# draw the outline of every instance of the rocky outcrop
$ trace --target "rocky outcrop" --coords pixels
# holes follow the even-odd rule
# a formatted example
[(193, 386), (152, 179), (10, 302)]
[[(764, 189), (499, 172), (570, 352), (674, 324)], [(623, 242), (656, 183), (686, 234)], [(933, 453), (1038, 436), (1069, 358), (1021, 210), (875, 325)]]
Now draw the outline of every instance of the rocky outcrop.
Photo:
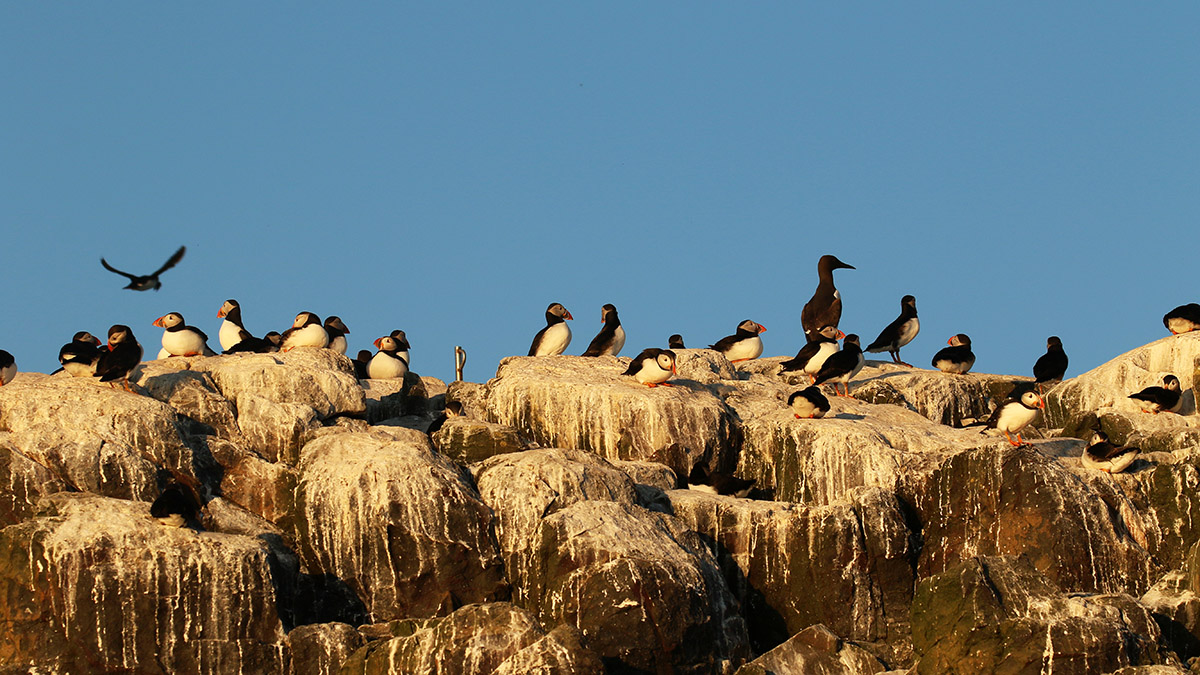
[(300, 626), (288, 633), (287, 642), (291, 658), (290, 675), (335, 675), (340, 672), (341, 666), (354, 652), (362, 647), (365, 641), (361, 634), (351, 625), (343, 623), (325, 623)]
[(442, 427), (432, 435), (432, 442), (439, 451), (460, 464), (473, 464), (497, 455), (519, 452), (526, 449), (527, 445), (515, 429), (506, 426), (468, 417), (451, 417), (446, 419)]
[(802, 630), (777, 647), (739, 669), (736, 675), (781, 675), (789, 673), (803, 673), (807, 675), (868, 675), (885, 672), (886, 665), (869, 652), (854, 644), (843, 640), (824, 626), (819, 624)]

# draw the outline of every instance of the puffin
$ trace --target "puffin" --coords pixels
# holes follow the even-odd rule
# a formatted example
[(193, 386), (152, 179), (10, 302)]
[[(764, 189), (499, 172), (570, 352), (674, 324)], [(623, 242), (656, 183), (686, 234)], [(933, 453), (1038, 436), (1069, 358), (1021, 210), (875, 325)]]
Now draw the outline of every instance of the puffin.
[(668, 349), (686, 349), (682, 336), (679, 334), (674, 334), (668, 337)]
[(708, 347), (725, 355), (731, 363), (735, 363), (758, 358), (763, 353), (763, 345), (759, 335), (766, 330), (764, 326), (748, 319), (739, 324), (734, 335), (725, 337)]
[(195, 356), (200, 355), (209, 356), (214, 354), (206, 343), (208, 338), (204, 332), (195, 327), (187, 326), (182, 315), (176, 312), (171, 312), (156, 319), (152, 325), (165, 328), (162, 339), (162, 351), (171, 356)]
[(296, 317), (291, 328), (282, 333), (281, 344), (281, 351), (285, 352), (297, 347), (313, 347), (324, 348), (329, 344), (329, 335), (323, 326), (319, 317), (311, 312), (302, 311)]
[(128, 278), (130, 283), (122, 288), (136, 291), (157, 290), (161, 289), (160, 275), (175, 266), (183, 257), (187, 247), (181, 246), (159, 269), (150, 275), (140, 276), (124, 272), (113, 267), (102, 257), (101, 262), (103, 267), (109, 271)]
[(861, 347), (859, 336), (855, 334), (845, 335), (845, 339), (842, 349), (836, 353), (828, 357), (815, 377), (814, 386), (819, 385), (831, 380), (836, 380), (841, 382), (845, 390), (845, 394), (838, 394), (836, 382), (833, 384), (835, 395), (849, 396), (848, 381), (862, 369), (865, 360)]
[(405, 362), (411, 364), (411, 360), (409, 354), (411, 347), (407, 339), (404, 331), (399, 329), (391, 331), (390, 336), (396, 340), (398, 346), (397, 355), (405, 360)]
[(12, 381), (18, 371), (14, 356), (5, 350), (0, 350), (0, 387)]
[(1178, 413), (1182, 406), (1181, 386), (1179, 380), (1173, 375), (1168, 374), (1163, 379), (1163, 386), (1150, 386), (1128, 397), (1140, 401), (1142, 411), (1157, 414), (1164, 411)]
[[(1024, 445), (1019, 432), (1035, 420), (1040, 409), (1044, 409), (1044, 401), (1037, 393), (1031, 390), (1027, 390), (1018, 398), (1009, 400), (996, 408), (986, 424), (986, 429), (997, 429), (1003, 432), (1011, 445), (1016, 446)], [(1009, 435), (1016, 434), (1016, 441)]]
[(540, 356), (561, 355), (569, 345), (571, 340), (571, 329), (564, 321), (573, 319), (569, 311), (558, 302), (549, 304), (545, 314), (547, 325), (539, 331), (534, 338), (528, 353), (529, 356)]
[(889, 352), (895, 364), (912, 367), (899, 359), (899, 350), (913, 340), (919, 332), (920, 326), (915, 303), (915, 297), (911, 295), (905, 295), (901, 300), (901, 312), (898, 318), (891, 322), (866, 349), (867, 352), (876, 353)]
[(190, 489), (180, 483), (174, 482), (166, 487), (151, 505), (149, 514), (165, 526), (172, 527), (181, 527), (195, 518), (199, 510), (198, 504), (194, 494)]
[(1200, 330), (1200, 304), (1190, 303), (1178, 307), (1167, 313), (1163, 318), (1164, 326), (1173, 334), (1178, 334)]
[(240, 305), (235, 299), (228, 299), (223, 303), (216, 316), (224, 319), (220, 327), (218, 335), (219, 342), (223, 350), (228, 353), (237, 345), (245, 340), (251, 339), (252, 335), (245, 329), (241, 316)]
[(1062, 380), (1068, 367), (1068, 358), (1063, 348), (1060, 338), (1056, 336), (1052, 336), (1047, 339), (1047, 352), (1037, 359), (1033, 367), (1033, 372), (1038, 392), (1041, 393), (1044, 383)]
[(1141, 449), (1135, 447), (1117, 446), (1109, 442), (1107, 435), (1102, 430), (1096, 429), (1081, 456), (1081, 463), (1084, 467), (1105, 472), (1110, 474), (1123, 472), (1127, 468), (1135, 461)]
[(348, 328), (338, 316), (328, 316), (323, 325), (329, 337), (327, 348), (332, 350), (340, 354), (345, 355), (347, 350), (348, 344), (344, 336), (350, 332)]
[(842, 311), (842, 303), (840, 294), (834, 286), (833, 271), (837, 269), (857, 269), (832, 255), (823, 255), (818, 262), (819, 283), (811, 299), (804, 305), (801, 315), (802, 326), (807, 340), (815, 340), (819, 330), (826, 326), (838, 326)]
[(674, 386), (666, 381), (676, 372), (676, 356), (673, 351), (654, 348), (649, 348), (642, 351), (631, 363), (623, 375), (633, 376), (635, 380), (652, 388), (659, 385)]
[(129, 373), (140, 363), (143, 353), (143, 349), (128, 326), (119, 324), (109, 327), (106, 351), (102, 351), (96, 366), (95, 375), (100, 378), (100, 382), (109, 382), (111, 386), (115, 386), (115, 380), (121, 380), (126, 391), (132, 391), (129, 385), (128, 378)]
[(356, 357), (351, 361), (354, 367), (356, 379), (369, 379), (367, 373), (367, 364), (371, 361), (373, 354), (368, 350), (363, 349), (359, 351)]
[(367, 365), (367, 372), (369, 379), (403, 379), (409, 370), (407, 361), (398, 355), (399, 346), (396, 340), (390, 336), (385, 336), (375, 340), (374, 344), (379, 351), (371, 358)]
[(942, 349), (936, 353), (932, 360), (933, 366), (944, 372), (954, 374), (966, 374), (971, 368), (977, 359), (970, 349), (971, 341), (966, 334), (957, 334), (947, 341), (948, 347)]
[(254, 337), (252, 336), (236, 344), (223, 352), (225, 354), (248, 353), (265, 353), (278, 352), (282, 341), (282, 337), (280, 333), (276, 331), (270, 331), (261, 338)]
[(782, 372), (802, 371), (809, 375), (810, 383), (814, 380), (816, 375), (829, 357), (838, 352), (838, 340), (844, 338), (845, 334), (833, 326), (824, 326), (817, 334), (817, 339), (807, 342), (792, 359), (782, 362)]
[(797, 419), (808, 419), (821, 418), (830, 411), (830, 401), (822, 394), (818, 386), (813, 385), (791, 394), (788, 400), (788, 404), (793, 410)]
[(443, 412), (434, 420), (426, 431), (427, 435), (431, 436), (442, 428), (448, 419), (454, 417), (461, 417), (464, 413), (462, 404), (458, 401), (448, 401), (445, 405)]
[(694, 465), (688, 476), (688, 488), (708, 493), (743, 498), (747, 497), (756, 481), (752, 479), (741, 479), (728, 473), (718, 472), (709, 473), (707, 469), (707, 463), (702, 461)]
[(72, 341), (60, 348), (59, 361), (65, 371), (73, 377), (89, 377), (94, 376), (97, 364), (101, 354), (101, 341), (86, 331), (79, 331), (73, 336)]
[(616, 307), (611, 304), (605, 304), (602, 308), (602, 319), (603, 327), (586, 349), (582, 356), (600, 356), (605, 355), (618, 356), (625, 343), (625, 332), (621, 324)]

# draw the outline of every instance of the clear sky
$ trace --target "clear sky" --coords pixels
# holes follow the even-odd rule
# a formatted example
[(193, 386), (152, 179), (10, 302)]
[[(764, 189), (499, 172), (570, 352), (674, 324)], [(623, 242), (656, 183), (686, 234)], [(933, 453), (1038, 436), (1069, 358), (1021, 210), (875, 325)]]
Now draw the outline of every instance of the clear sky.
[[(922, 368), (954, 332), (972, 336), (979, 371), (1028, 375), (1049, 334), (1061, 335), (1075, 375), (1166, 333), (1160, 317), (1176, 305), (1200, 300), (1197, 276), (1200, 198), (1200, 4), (1192, 2), (790, 3), (309, 3), (11, 2), (0, 5), (0, 220), (4, 226), (0, 276), (6, 302), (0, 340), (23, 370), (54, 370), (58, 348), (78, 329), (102, 335), (112, 323), (128, 323), (152, 356), (162, 339), (152, 320), (175, 310), (216, 338), (221, 302), (236, 297), (253, 334), (285, 329), (299, 310), (340, 315), (350, 328), (351, 355), (395, 327), (407, 330), (416, 372), (451, 379), (454, 344), (468, 350), (467, 380), (486, 381), (502, 356), (525, 353), (550, 301), (562, 302), (574, 315), (572, 353), (579, 354), (599, 329), (601, 304), (615, 303), (628, 333), (626, 356), (681, 332), (690, 347), (715, 342), (748, 317), (765, 325), (766, 355), (793, 355), (802, 344), (799, 312), (816, 287), (816, 260), (829, 252), (858, 268), (836, 273), (845, 304), (841, 328), (870, 340), (898, 314), (901, 295), (916, 295), (923, 331), (901, 354)], [(133, 293), (98, 263), (148, 274), (183, 243), (189, 252), (158, 292)]]

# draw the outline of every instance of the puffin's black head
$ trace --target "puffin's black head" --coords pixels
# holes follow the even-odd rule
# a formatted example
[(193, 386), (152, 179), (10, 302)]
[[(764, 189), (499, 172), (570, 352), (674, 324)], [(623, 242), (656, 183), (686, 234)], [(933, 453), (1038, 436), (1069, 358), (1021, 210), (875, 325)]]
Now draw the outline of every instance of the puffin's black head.
[(398, 329), (391, 331), (390, 336), (394, 338), (399, 346), (400, 350), (410, 350), (411, 346), (407, 340), (405, 332)]
[(153, 324), (155, 326), (161, 327), (169, 329), (181, 325), (185, 323), (184, 319), (180, 313), (172, 312), (158, 318)]
[(901, 299), (902, 308), (905, 306), (911, 306), (915, 311), (915, 296), (910, 295), (906, 295)]
[(1052, 336), (1047, 339), (1047, 349), (1062, 349), (1062, 344), (1060, 338), (1056, 336)]
[(324, 323), (324, 326), (327, 330), (331, 328), (344, 334), (348, 334), (350, 331), (337, 315), (327, 317)]
[(110, 347), (126, 342), (134, 342), (134, 337), (131, 328), (125, 325), (116, 324), (110, 327), (108, 331), (108, 343)]
[(311, 312), (303, 311), (297, 315), (293, 323), (293, 328), (301, 328), (315, 324), (321, 324), (321, 321), (318, 316)]
[(962, 346), (969, 347), (971, 344), (971, 339), (965, 334), (957, 334), (948, 340), (947, 344), (953, 346)]
[(559, 320), (572, 320), (573, 318), (568, 310), (564, 306), (556, 302), (550, 304), (546, 311), (547, 319), (548, 321)]
[(369, 350), (361, 349), (358, 353), (355, 359), (360, 362), (365, 363), (371, 360), (372, 354)]
[(827, 341), (835, 341), (847, 336), (835, 326), (825, 326), (816, 332)]
[(275, 331), (271, 331), (264, 335), (264, 338), (278, 347), (281, 344), (282, 336), (279, 332)]
[(462, 416), (464, 412), (462, 403), (458, 401), (448, 401), (445, 405), (444, 409), (447, 416)]
[(1165, 389), (1175, 391), (1179, 391), (1181, 386), (1178, 378), (1173, 375), (1166, 375), (1163, 380)]
[(672, 349), (685, 349), (683, 338), (680, 334), (672, 334), (668, 339), (668, 347)]
[(234, 299), (227, 299), (217, 313), (217, 318), (224, 318), (235, 312), (235, 310), (241, 309), (239, 303)]
[(848, 345), (852, 344), (856, 346), (860, 346), (860, 337), (856, 334), (847, 334), (845, 337), (844, 344)]
[(756, 335), (766, 331), (765, 327), (749, 319), (742, 321), (738, 326), (738, 331)]
[(602, 308), (602, 323), (607, 323), (610, 319), (615, 320), (619, 320), (616, 307), (612, 304), (605, 304)]
[(72, 341), (74, 342), (91, 344), (98, 346), (102, 343), (100, 340), (86, 331), (81, 331), (74, 334)]

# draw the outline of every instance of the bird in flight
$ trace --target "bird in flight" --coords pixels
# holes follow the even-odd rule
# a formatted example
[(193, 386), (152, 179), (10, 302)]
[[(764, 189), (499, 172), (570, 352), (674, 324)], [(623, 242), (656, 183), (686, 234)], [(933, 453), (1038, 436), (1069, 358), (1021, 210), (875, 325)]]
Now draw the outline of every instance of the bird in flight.
[(162, 287), (158, 277), (164, 272), (172, 268), (182, 259), (186, 251), (186, 246), (181, 246), (160, 268), (151, 275), (139, 276), (124, 272), (113, 267), (102, 257), (101, 262), (104, 268), (112, 272), (128, 278), (131, 282), (123, 288), (131, 290), (144, 291), (152, 289), (157, 291)]

